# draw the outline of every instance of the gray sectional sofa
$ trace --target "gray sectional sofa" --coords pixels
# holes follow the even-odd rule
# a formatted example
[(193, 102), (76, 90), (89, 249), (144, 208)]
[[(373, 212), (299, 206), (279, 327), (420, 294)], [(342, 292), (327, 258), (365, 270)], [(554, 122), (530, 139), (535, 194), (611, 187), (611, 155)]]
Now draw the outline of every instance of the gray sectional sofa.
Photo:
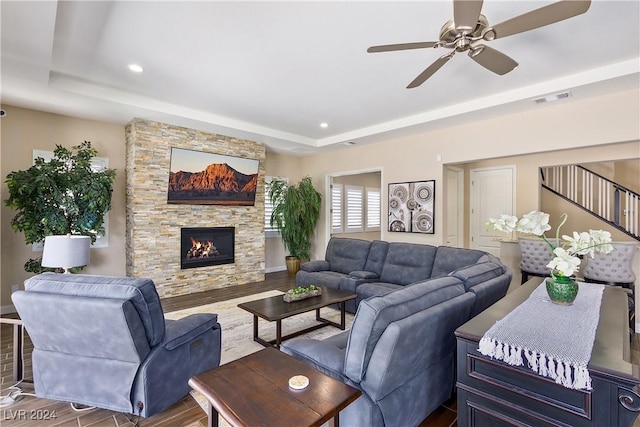
[(511, 272), (496, 258), (482, 251), (412, 244), (335, 238), (330, 241), (325, 260), (308, 262), (295, 278), (300, 285), (315, 284), (353, 290), (358, 294), (359, 303), (351, 329), (324, 340), (298, 338), (283, 343), (280, 349), (330, 376), (361, 390), (363, 394), (340, 413), (340, 425), (346, 427), (369, 426), (417, 426), (432, 412), (450, 397), (454, 389), (456, 344), (454, 330), (505, 295), (511, 280)]
[(498, 258), (486, 252), (469, 249), (374, 240), (370, 241), (350, 238), (331, 238), (327, 247), (324, 260), (316, 260), (303, 263), (300, 270), (296, 275), (296, 285), (305, 287), (311, 284), (330, 287), (356, 293), (358, 298), (347, 303), (347, 310), (354, 314), (360, 302), (370, 297), (382, 295), (406, 286), (441, 277), (452, 276), (462, 280), (466, 290), (472, 292), (477, 296), (472, 312), (474, 316), (505, 295), (511, 280), (511, 274)]

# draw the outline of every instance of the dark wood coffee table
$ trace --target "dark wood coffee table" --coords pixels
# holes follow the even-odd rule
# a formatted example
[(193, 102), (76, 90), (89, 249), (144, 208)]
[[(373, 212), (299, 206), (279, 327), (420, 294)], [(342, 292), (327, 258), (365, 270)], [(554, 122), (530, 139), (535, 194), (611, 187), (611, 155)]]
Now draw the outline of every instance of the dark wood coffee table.
[[(330, 325), (345, 330), (345, 301), (357, 298), (356, 294), (325, 287), (321, 287), (323, 291), (321, 295), (298, 301), (290, 302), (285, 302), (282, 295), (257, 300), (239, 304), (238, 307), (253, 314), (253, 340), (265, 346), (274, 346), (278, 348), (283, 340), (289, 339), (300, 335)], [(282, 336), (282, 320), (292, 316), (308, 312), (316, 309), (316, 320), (322, 323)], [(260, 337), (258, 331), (258, 317), (276, 322), (276, 338), (272, 340), (266, 340)], [(341, 315), (339, 323), (320, 317), (320, 309), (334, 304), (339, 305)]]
[[(272, 347), (268, 347), (262, 350), (192, 377), (189, 381), (190, 387), (199, 392), (207, 399), (209, 407), (208, 427), (217, 427), (219, 414), (233, 426), (320, 426), (328, 421), (339, 426), (339, 412), (355, 400), (361, 395), (361, 391), (331, 377)], [(309, 380), (309, 385), (304, 389), (298, 390), (291, 389), (288, 384), (289, 379), (296, 375), (305, 375)]]

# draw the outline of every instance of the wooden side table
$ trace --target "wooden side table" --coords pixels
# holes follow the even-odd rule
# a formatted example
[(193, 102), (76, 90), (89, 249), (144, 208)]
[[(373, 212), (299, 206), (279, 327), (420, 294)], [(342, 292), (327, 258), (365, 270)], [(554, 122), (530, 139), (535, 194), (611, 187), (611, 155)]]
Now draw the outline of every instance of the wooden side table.
[[(535, 277), (456, 330), (457, 344), (457, 371), (458, 427), (496, 425), (608, 426), (631, 426), (640, 411), (640, 371), (638, 366), (630, 363), (630, 346), (628, 330), (626, 292), (612, 287), (605, 287), (601, 304), (599, 321), (588, 369), (592, 380), (592, 390), (577, 390), (566, 388), (524, 366), (513, 366), (478, 353), (479, 341), (488, 329), (526, 300), (534, 289), (542, 283), (543, 278)], [(538, 320), (548, 327), (543, 319)]]
[[(188, 383), (193, 389), (202, 393), (209, 403), (209, 426), (218, 426), (218, 413), (233, 426), (320, 426), (328, 421), (333, 422), (335, 426), (339, 426), (339, 412), (355, 400), (361, 395), (361, 391), (330, 377), (294, 358), (272, 347), (268, 347), (262, 350), (192, 377)], [(305, 389), (295, 390), (289, 387), (288, 380), (295, 375), (305, 375), (309, 380), (309, 384)]]

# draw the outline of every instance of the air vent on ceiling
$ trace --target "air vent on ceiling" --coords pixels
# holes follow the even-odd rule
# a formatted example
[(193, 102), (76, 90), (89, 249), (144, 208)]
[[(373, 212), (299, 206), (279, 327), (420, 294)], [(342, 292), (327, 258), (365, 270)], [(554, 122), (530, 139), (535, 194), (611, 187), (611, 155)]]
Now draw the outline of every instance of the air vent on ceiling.
[(549, 95), (542, 97), (534, 99), (535, 104), (540, 104), (544, 103), (557, 101), (561, 99), (567, 98), (572, 94), (569, 92), (564, 92), (560, 93)]

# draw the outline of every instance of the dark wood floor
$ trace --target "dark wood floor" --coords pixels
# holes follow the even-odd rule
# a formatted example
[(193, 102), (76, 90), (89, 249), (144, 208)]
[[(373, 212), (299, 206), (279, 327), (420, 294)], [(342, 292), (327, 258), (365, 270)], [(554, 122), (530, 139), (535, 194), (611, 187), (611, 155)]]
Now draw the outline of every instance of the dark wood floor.
[[(134, 422), (128, 419), (127, 415), (101, 409), (94, 409), (84, 412), (74, 412), (68, 403), (53, 401), (27, 396), (10, 406), (0, 408), (0, 425), (10, 427), (51, 427), (56, 426), (91, 427), (134, 426)], [(163, 310), (167, 312), (231, 299), (275, 289), (284, 291), (294, 286), (294, 279), (285, 272), (267, 273), (265, 281), (228, 288), (175, 297), (162, 300)], [(140, 420), (139, 425), (143, 427), (151, 426), (166, 427), (182, 426), (203, 427), (207, 426), (206, 414), (190, 396), (187, 396), (162, 413)], [(2, 324), (0, 328), (0, 358), (2, 397), (8, 394), (7, 388), (13, 384), (12, 375), (13, 358), (12, 353), (12, 325)], [(456, 425), (456, 403), (455, 398), (436, 410), (422, 423), (420, 427), (450, 427)], [(634, 334), (631, 341), (631, 358), (634, 363), (640, 364), (640, 334)], [(32, 346), (27, 336), (25, 340), (25, 377), (30, 380), (32, 378), (30, 357)], [(23, 392), (33, 393), (33, 386), (21, 385)], [(55, 419), (36, 419), (48, 414), (55, 414)]]
[[(133, 427), (136, 420), (134, 416), (101, 409), (93, 409), (83, 412), (75, 412), (68, 403), (53, 401), (26, 396), (9, 406), (0, 408), (0, 425), (8, 427), (51, 427), (55, 426), (76, 427), (105, 427), (120, 426)], [(286, 272), (267, 273), (265, 281), (245, 285), (170, 298), (162, 300), (163, 310), (167, 312), (236, 298), (275, 289), (285, 291), (294, 286), (293, 276), (289, 276)], [(165, 411), (152, 417), (140, 419), (139, 427), (172, 427), (176, 426), (207, 427), (207, 415), (190, 396), (187, 396)], [(12, 325), (2, 324), (0, 328), (0, 359), (2, 396), (6, 396), (9, 392), (6, 388), (13, 385), (12, 372), (13, 362)], [(421, 425), (435, 427), (450, 427), (456, 424), (456, 403), (454, 398), (433, 413)], [(30, 381), (32, 377), (31, 358), (32, 345), (27, 336), (25, 342), (25, 378)], [(33, 393), (33, 386), (21, 384), (22, 392)], [(42, 419), (55, 414), (55, 418)]]

